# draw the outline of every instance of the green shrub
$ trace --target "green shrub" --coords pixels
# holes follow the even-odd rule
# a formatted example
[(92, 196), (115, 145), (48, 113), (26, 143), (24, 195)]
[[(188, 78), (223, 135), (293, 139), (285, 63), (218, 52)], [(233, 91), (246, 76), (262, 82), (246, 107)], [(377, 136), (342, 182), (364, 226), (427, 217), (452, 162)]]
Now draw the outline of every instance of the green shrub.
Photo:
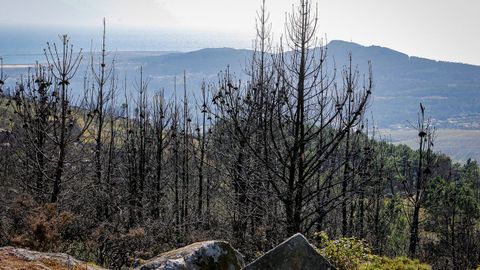
[(413, 260), (406, 257), (399, 257), (392, 259), (393, 258), (384, 257), (373, 255), (370, 261), (363, 264), (357, 269), (362, 270), (382, 270), (386, 269), (397, 270), (430, 270), (431, 268), (430, 266), (421, 263), (417, 260)]
[(353, 237), (347, 238), (341, 238), (337, 240), (331, 240), (325, 232), (321, 232), (316, 234), (320, 241), (320, 246), (319, 252), (328, 259), (331, 263), (335, 265), (337, 269), (342, 270), (350, 270), (357, 269), (362, 264), (368, 261), (371, 254), (371, 250), (368, 244), (362, 240), (357, 239)]
[(320, 245), (317, 250), (324, 256), (339, 270), (382, 270), (386, 269), (397, 270), (431, 270), (430, 266), (421, 263), (417, 260), (413, 260), (405, 257), (397, 257), (393, 259), (372, 254), (370, 246), (363, 240), (358, 239), (354, 237), (345, 237), (335, 240), (329, 239), (328, 235), (324, 232), (316, 233), (316, 237), (319, 239)]

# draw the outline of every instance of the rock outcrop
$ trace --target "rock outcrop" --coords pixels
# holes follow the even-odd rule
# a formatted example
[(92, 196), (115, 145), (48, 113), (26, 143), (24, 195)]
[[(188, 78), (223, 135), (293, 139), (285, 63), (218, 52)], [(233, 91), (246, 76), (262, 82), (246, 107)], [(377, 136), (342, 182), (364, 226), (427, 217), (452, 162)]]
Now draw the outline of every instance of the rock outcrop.
[(206, 241), (204, 242), (198, 242), (182, 248), (163, 253), (158, 256), (148, 261), (136, 269), (139, 270), (210, 270), (238, 270), (243, 269), (244, 265), (243, 256), (228, 243), (223, 241)]
[[(296, 234), (245, 267), (242, 255), (228, 243), (224, 241), (212, 241), (198, 242), (178, 249), (163, 253), (156, 257), (142, 263), (135, 270), (256, 270), (336, 270), (333, 266), (311, 246), (305, 237), (300, 234)], [(45, 253), (10, 247), (2, 247), (0, 251), (0, 270), (108, 270), (92, 264), (76, 260), (72, 256), (62, 253)]]
[(333, 270), (335, 269), (322, 255), (321, 256), (302, 234), (296, 234), (291, 237), (245, 267), (245, 270)]
[(0, 269), (3, 270), (56, 270), (106, 270), (106, 269), (84, 262), (74, 259), (73, 257), (63, 253), (45, 253), (27, 250), (26, 249), (10, 247), (2, 247), (0, 250)]

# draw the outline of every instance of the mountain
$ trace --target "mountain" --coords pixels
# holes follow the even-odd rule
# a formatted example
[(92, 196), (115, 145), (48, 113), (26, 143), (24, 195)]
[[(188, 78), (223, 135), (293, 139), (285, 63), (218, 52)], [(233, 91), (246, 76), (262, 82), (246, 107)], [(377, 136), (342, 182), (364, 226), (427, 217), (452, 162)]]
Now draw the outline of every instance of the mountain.
[(427, 106), (427, 112), (434, 120), (436, 125), (442, 127), (467, 128), (478, 128), (480, 121), (480, 67), (466, 64), (437, 61), (416, 57), (411, 57), (407, 55), (387, 48), (376, 46), (367, 47), (352, 43), (340, 41), (332, 41), (328, 46), (328, 53), (343, 65), (346, 63), (344, 56), (346, 52), (351, 52), (355, 62), (364, 73), (367, 69), (365, 64), (369, 59), (372, 63), (375, 85), (374, 98), (372, 109), (381, 126), (392, 127), (404, 124), (406, 120), (415, 121), (419, 101)]
[(175, 75), (182, 74), (184, 70), (188, 73), (192, 73), (196, 74), (200, 73), (207, 74), (215, 74), (229, 66), (238, 73), (242, 67), (244, 67), (248, 58), (252, 55), (252, 51), (248, 50), (244, 50), (227, 48), (208, 48), (196, 51), (181, 53), (175, 53), (157, 56), (158, 57), (144, 57), (136, 59), (138, 61), (144, 64), (145, 71), (152, 74), (171, 75)]
[[(353, 62), (358, 68), (361, 73), (366, 73), (368, 69), (368, 61), (372, 63), (375, 87), (373, 101), (370, 108), (374, 114), (376, 123), (383, 127), (398, 128), (406, 125), (406, 120), (415, 121), (419, 102), (425, 103), (427, 111), (437, 126), (453, 128), (478, 128), (480, 121), (480, 67), (466, 64), (437, 61), (416, 57), (412, 57), (394, 50), (377, 46), (364, 46), (350, 42), (338, 41), (331, 41), (327, 46), (328, 61), (332, 72), (334, 64), (337, 69), (337, 79), (340, 79), (340, 70), (348, 61), (348, 53), (352, 54)], [(145, 56), (129, 59), (138, 65), (142, 65), (146, 74), (150, 75), (153, 88), (165, 88), (168, 93), (173, 87), (174, 75), (182, 76), (184, 69), (187, 73), (187, 88), (196, 93), (202, 80), (215, 83), (218, 72), (225, 70), (228, 66), (231, 71), (241, 75), (248, 64), (252, 51), (227, 48), (211, 48), (185, 53), (170, 53), (154, 56)]]

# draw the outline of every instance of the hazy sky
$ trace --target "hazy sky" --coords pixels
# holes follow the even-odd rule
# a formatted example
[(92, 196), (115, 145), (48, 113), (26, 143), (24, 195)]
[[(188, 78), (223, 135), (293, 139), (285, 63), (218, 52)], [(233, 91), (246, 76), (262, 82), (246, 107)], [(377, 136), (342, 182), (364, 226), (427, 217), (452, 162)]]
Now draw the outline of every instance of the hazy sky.
[[(380, 45), (404, 52), (410, 55), (420, 56), (433, 59), (470, 63), (480, 65), (480, 0), (318, 0), (319, 10), (320, 35), (326, 34), (329, 40), (336, 39), (351, 41), (365, 45)], [(212, 31), (246, 34), (253, 37), (255, 21), (255, 13), (262, 0), (40, 0), (1, 0), (0, 26), (12, 27), (12, 25), (31, 26), (45, 25), (51, 27), (101, 27), (101, 18), (106, 17), (109, 26), (113, 28), (155, 28)], [(297, 0), (267, 0), (267, 5), (271, 15), (275, 36), (279, 37), (282, 32), (285, 14)]]

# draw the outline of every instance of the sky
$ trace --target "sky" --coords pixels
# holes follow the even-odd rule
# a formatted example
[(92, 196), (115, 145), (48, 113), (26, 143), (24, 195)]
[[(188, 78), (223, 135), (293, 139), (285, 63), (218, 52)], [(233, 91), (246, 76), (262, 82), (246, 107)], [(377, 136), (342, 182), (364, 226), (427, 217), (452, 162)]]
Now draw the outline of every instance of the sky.
[[(418, 56), (438, 60), (442, 60), (480, 65), (480, 1), (475, 0), (318, 0), (319, 19), (319, 36), (326, 36), (328, 40), (338, 39), (355, 42), (364, 45), (377, 45), (391, 48), (413, 56)], [(1, 0), (0, 27), (37, 27), (69, 29), (101, 27), (102, 18), (106, 17), (108, 26), (115, 29), (163, 29), (175, 31), (193, 31), (216, 32), (234, 36), (242, 36), (253, 38), (256, 12), (262, 0), (41, 0)], [(298, 0), (267, 0), (267, 9), (269, 10), (275, 39), (283, 33), (285, 13), (292, 11), (292, 4), (298, 3)]]

